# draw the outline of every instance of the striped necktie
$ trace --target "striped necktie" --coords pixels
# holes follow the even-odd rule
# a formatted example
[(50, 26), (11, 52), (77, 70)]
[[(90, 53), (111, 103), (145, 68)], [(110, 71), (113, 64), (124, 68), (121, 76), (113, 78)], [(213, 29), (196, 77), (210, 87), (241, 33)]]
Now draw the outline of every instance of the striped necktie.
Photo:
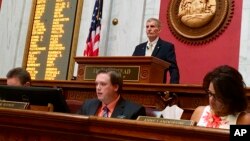
[(107, 106), (103, 107), (102, 111), (103, 109), (103, 117), (108, 117), (108, 114), (109, 110)]

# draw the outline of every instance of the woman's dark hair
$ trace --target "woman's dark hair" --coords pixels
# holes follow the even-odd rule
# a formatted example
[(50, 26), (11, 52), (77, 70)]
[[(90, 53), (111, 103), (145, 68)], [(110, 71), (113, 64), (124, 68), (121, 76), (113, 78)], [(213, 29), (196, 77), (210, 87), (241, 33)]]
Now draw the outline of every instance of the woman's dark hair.
[(209, 85), (211, 82), (213, 84), (216, 95), (223, 103), (224, 105), (228, 107), (228, 114), (233, 114), (246, 110), (248, 103), (247, 104), (246, 90), (246, 86), (244, 82), (241, 74), (235, 69), (234, 68), (227, 65), (223, 65), (216, 68), (212, 71), (208, 73), (207, 73), (203, 80), (203, 88), (207, 91), (208, 91)]
[(115, 71), (111, 70), (106, 70), (102, 69), (98, 71), (97, 74), (97, 75), (103, 73), (108, 74), (110, 76), (110, 80), (112, 85), (118, 85), (118, 87), (119, 87), (117, 92), (120, 93), (122, 90), (123, 80), (121, 74)]

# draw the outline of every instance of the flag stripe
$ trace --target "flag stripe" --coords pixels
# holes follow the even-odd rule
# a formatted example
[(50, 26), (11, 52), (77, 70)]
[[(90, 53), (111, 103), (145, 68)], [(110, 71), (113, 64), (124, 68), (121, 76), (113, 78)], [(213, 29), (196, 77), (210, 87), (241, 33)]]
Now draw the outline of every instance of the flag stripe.
[(0, 11), (1, 9), (2, 0), (0, 0)]
[(87, 39), (84, 51), (84, 56), (98, 56), (99, 52), (100, 33), (101, 29), (101, 24), (102, 12), (103, 0), (96, 0), (93, 12), (91, 25), (89, 30), (89, 34)]

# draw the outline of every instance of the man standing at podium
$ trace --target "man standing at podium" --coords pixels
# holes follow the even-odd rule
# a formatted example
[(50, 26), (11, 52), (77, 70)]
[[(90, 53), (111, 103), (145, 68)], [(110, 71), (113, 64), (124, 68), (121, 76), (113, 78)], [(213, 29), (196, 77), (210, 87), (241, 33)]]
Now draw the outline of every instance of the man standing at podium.
[[(179, 83), (179, 70), (177, 64), (174, 46), (172, 43), (168, 42), (165, 41), (158, 37), (161, 30), (161, 24), (159, 20), (154, 18), (151, 18), (147, 20), (146, 25), (146, 32), (148, 39), (148, 41), (137, 45), (134, 51), (133, 56), (153, 56), (160, 59), (168, 62), (171, 64), (168, 69), (170, 74), (170, 83)], [(166, 82), (166, 75), (167, 69), (165, 72), (164, 82)]]

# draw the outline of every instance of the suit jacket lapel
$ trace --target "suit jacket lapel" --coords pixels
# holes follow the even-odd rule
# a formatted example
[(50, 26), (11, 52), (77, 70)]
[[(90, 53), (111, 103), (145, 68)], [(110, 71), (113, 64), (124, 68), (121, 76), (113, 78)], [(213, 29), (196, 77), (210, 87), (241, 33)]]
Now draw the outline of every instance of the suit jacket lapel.
[(142, 46), (141, 51), (140, 49), (140, 54), (144, 56), (146, 52), (147, 44), (147, 42), (145, 42)]
[(161, 39), (159, 37), (159, 40), (158, 40), (156, 45), (151, 56), (156, 56), (160, 49), (161, 45)]
[(114, 110), (111, 116), (111, 117), (118, 118), (116, 117), (120, 118), (124, 118), (125, 115), (122, 113), (124, 113), (125, 103), (124, 99), (120, 97), (119, 101), (118, 101)]
[(98, 109), (101, 105), (101, 101), (97, 100), (98, 101), (95, 101), (93, 105), (92, 105), (90, 109), (89, 107), (89, 115), (96, 115), (96, 113)]

